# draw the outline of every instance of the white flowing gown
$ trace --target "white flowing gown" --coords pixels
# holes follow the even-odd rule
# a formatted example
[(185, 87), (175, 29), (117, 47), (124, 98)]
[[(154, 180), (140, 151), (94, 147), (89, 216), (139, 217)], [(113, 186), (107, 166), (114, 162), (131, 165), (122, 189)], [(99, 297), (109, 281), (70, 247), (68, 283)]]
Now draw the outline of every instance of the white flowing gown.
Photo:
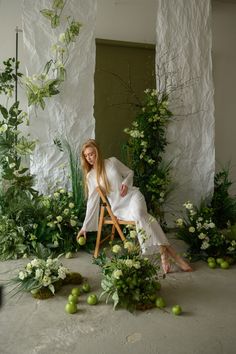
[[(146, 203), (144, 197), (141, 193), (138, 188), (133, 186), (133, 171), (126, 166), (114, 157), (105, 160), (105, 168), (108, 180), (111, 187), (111, 193), (107, 196), (112, 210), (115, 216), (119, 219), (135, 221), (138, 238), (143, 254), (149, 254), (158, 252), (157, 247), (161, 245), (169, 245), (169, 242), (159, 224), (147, 211)], [(82, 229), (86, 231), (97, 231), (98, 229), (99, 208), (100, 204), (100, 198), (96, 188), (98, 185), (96, 177), (96, 173), (94, 169), (91, 169), (87, 175), (88, 195), (86, 214)], [(125, 197), (120, 196), (120, 189), (122, 184), (127, 185), (128, 187), (128, 191)], [(143, 230), (145, 233), (145, 237), (143, 237)]]

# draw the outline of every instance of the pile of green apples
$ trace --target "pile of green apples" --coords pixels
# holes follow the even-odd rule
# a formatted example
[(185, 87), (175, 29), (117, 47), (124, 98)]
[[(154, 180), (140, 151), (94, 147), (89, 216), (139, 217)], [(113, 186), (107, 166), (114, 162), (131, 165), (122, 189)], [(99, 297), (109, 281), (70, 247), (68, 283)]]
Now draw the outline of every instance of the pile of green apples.
[(208, 265), (211, 269), (215, 269), (216, 267), (220, 267), (222, 269), (229, 269), (230, 265), (230, 261), (223, 258), (220, 258), (208, 257), (207, 261)]
[[(82, 293), (89, 293), (91, 289), (89, 283), (84, 283), (81, 288), (75, 287), (77, 288), (72, 288), (71, 292), (68, 297), (68, 301), (65, 307), (65, 311), (70, 314), (73, 314), (77, 312), (78, 311), (78, 307), (77, 305), (79, 301), (79, 298)], [(87, 296), (87, 304), (91, 305), (95, 305), (98, 303), (98, 299), (96, 294), (91, 294)]]

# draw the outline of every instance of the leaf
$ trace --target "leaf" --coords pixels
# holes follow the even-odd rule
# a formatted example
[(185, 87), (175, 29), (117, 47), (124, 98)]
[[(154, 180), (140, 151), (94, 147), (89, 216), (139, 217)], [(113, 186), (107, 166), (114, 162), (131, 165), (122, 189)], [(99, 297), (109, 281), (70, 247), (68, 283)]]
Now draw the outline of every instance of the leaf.
[(8, 118), (8, 112), (6, 108), (1, 105), (0, 106), (0, 112), (1, 112), (3, 117), (6, 119)]
[(58, 15), (54, 15), (51, 19), (51, 27), (54, 28), (58, 27), (60, 23), (60, 19)]
[(40, 13), (46, 18), (50, 19), (54, 16), (55, 12), (51, 10), (47, 9), (42, 9), (44, 10), (40, 10)]
[(119, 302), (119, 296), (117, 291), (115, 291), (112, 296), (112, 300), (114, 301), (113, 309), (115, 309)]
[(57, 9), (63, 9), (64, 5), (64, 0), (54, 0), (52, 6), (52, 8)]

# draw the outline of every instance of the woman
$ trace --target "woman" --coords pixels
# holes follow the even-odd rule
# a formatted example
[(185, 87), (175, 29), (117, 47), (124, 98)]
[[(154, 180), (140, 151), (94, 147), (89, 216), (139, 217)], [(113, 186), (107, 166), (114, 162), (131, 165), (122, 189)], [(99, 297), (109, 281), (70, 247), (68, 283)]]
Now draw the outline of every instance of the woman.
[[(114, 215), (119, 219), (135, 221), (138, 234), (139, 241), (143, 254), (152, 253), (159, 247), (164, 274), (170, 272), (170, 256), (174, 260), (183, 271), (192, 271), (190, 265), (183, 260), (174, 250), (170, 245), (164, 233), (156, 219), (155, 219), (148, 214), (145, 200), (139, 189), (133, 186), (133, 171), (126, 166), (114, 157), (103, 160), (98, 145), (95, 140), (90, 139), (82, 146), (81, 157), (81, 162), (83, 171), (86, 193), (88, 198), (87, 203), (87, 207), (85, 219), (82, 227), (77, 236), (77, 240), (82, 235), (86, 237), (86, 231), (97, 231), (98, 227), (99, 205), (100, 198), (95, 187), (99, 185), (103, 189), (110, 203)], [(143, 233), (139, 230), (145, 230), (145, 238), (143, 238)]]

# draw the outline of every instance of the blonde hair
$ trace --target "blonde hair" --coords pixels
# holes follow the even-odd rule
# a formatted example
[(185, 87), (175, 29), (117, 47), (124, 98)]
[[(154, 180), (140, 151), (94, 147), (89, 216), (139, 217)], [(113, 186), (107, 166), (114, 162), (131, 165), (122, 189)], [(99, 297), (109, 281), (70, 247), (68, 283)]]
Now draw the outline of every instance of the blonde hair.
[[(106, 194), (109, 194), (111, 190), (110, 184), (107, 177), (105, 169), (104, 158), (103, 160), (102, 155), (100, 149), (98, 145), (94, 139), (88, 139), (83, 145), (81, 151), (81, 165), (82, 167), (84, 184), (85, 192), (86, 197), (88, 197), (87, 175), (92, 168), (94, 168), (96, 172), (96, 177), (98, 185), (98, 186), (102, 188)], [(93, 167), (87, 161), (84, 155), (84, 151), (88, 148), (92, 148), (95, 151), (96, 155), (96, 161)], [(101, 179), (103, 183), (103, 187), (101, 187), (100, 183)]]

